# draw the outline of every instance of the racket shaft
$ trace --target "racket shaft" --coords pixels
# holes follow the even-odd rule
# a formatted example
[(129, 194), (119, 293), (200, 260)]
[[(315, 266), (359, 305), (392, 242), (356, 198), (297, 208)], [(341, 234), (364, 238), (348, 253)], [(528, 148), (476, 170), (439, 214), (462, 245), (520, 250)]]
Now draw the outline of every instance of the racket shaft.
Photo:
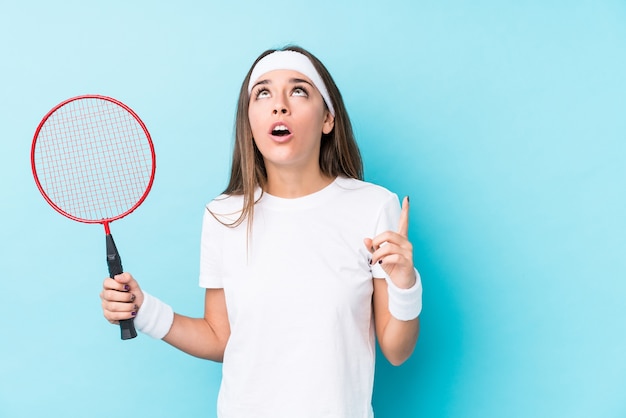
[[(106, 234), (106, 243), (107, 261), (109, 273), (109, 277), (113, 278), (117, 275), (123, 273), (122, 263), (117, 249), (115, 243), (111, 234)], [(132, 318), (120, 321), (121, 339), (124, 340), (135, 338), (137, 335), (134, 325), (134, 321)]]

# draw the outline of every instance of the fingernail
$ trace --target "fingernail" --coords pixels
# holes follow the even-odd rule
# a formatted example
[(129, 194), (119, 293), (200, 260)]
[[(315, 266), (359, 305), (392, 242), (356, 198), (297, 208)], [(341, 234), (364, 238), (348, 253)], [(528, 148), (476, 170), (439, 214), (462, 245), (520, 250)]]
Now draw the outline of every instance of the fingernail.
[(136, 316), (137, 313), (136, 312), (132, 312), (131, 314), (132, 316)]
[(407, 194), (407, 202), (410, 202), (410, 198)]
[(368, 258), (368, 262), (370, 266), (372, 263), (372, 259), (370, 258)]
[(378, 261), (379, 264), (382, 264), (383, 262), (382, 258), (381, 260)]
[(136, 298), (134, 294), (131, 294), (131, 302), (135, 300), (135, 298)]
[(130, 286), (128, 285), (124, 285), (124, 289), (127, 291), (130, 290)]

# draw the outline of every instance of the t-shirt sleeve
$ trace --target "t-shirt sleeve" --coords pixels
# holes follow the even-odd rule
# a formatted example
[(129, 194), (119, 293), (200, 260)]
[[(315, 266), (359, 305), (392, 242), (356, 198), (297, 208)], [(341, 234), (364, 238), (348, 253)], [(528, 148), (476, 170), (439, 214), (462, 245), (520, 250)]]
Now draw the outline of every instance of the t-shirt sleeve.
[(199, 285), (204, 288), (223, 288), (222, 275), (222, 262), (222, 248), (219, 244), (221, 241), (221, 237), (224, 226), (214, 217), (207, 207), (204, 212), (202, 230), (201, 236)]
[[(381, 206), (378, 215), (378, 219), (376, 224), (374, 236), (382, 233), (386, 231), (397, 231), (401, 210), (400, 204), (397, 195), (392, 193)], [(380, 265), (376, 264), (371, 267), (373, 278), (386, 278), (387, 275)]]

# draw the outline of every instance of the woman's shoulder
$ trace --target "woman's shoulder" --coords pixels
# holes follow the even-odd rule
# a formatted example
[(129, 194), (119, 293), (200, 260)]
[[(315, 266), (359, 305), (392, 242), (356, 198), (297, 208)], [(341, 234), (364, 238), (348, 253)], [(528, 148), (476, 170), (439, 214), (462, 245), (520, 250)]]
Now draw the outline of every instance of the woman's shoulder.
[(225, 212), (241, 210), (243, 203), (243, 195), (220, 194), (220, 195), (211, 200), (206, 206), (209, 210), (214, 211)]
[(216, 219), (222, 223), (232, 223), (238, 219), (243, 209), (243, 195), (239, 195), (221, 194), (209, 202), (206, 206), (207, 211)]
[(365, 198), (379, 201), (393, 198), (397, 199), (397, 195), (381, 185), (361, 180), (343, 177), (338, 177), (335, 183), (340, 188), (346, 191), (348, 191)]

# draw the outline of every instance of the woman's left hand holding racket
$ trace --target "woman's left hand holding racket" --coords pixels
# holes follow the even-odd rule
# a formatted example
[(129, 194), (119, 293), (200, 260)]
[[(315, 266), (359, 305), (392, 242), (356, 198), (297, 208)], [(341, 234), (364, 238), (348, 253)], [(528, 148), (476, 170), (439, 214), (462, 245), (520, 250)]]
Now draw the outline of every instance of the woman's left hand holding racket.
[(139, 309), (143, 305), (144, 296), (137, 282), (130, 273), (125, 272), (112, 278), (105, 278), (103, 285), (103, 289), (100, 294), (104, 316), (111, 324), (119, 324), (120, 321), (130, 319), (135, 317)]

